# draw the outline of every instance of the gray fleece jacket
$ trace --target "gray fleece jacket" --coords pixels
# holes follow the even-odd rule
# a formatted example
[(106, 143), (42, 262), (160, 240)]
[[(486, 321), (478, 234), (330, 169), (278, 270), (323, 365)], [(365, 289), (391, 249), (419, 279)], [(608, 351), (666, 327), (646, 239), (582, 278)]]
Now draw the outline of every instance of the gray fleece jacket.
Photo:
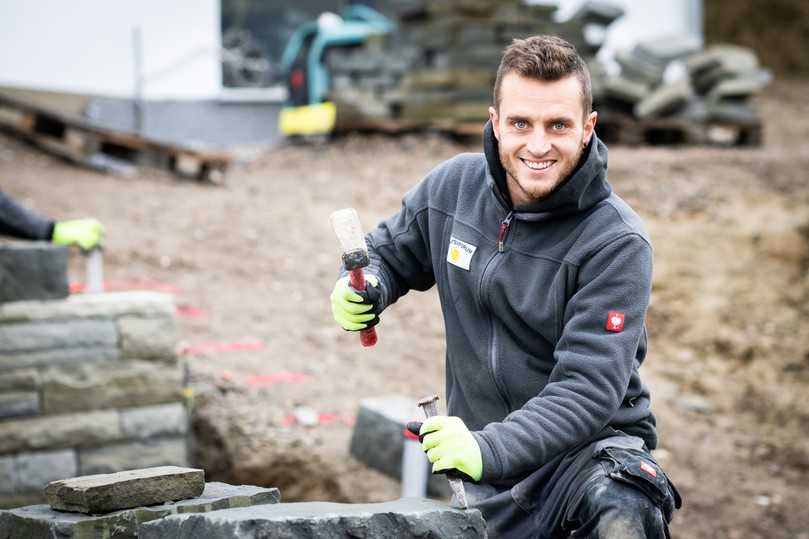
[(653, 251), (641, 220), (628, 205), (612, 192), (607, 179), (607, 147), (594, 136), (570, 179), (552, 195), (525, 208), (512, 210), (491, 127), (487, 125), (484, 140), (485, 154), (462, 154), (441, 164), (404, 196), (402, 209), (367, 235), (371, 265), (366, 271), (379, 275), (383, 309), (412, 289), (425, 290), (437, 283), (446, 329), (446, 393), (448, 413), (464, 420), (480, 445), (483, 458), (483, 482), (516, 484), (549, 461), (615, 428), (644, 439), (649, 449), (656, 446), (655, 421), (649, 406), (649, 394), (637, 373), (646, 353), (647, 340), (644, 322), (650, 297)]

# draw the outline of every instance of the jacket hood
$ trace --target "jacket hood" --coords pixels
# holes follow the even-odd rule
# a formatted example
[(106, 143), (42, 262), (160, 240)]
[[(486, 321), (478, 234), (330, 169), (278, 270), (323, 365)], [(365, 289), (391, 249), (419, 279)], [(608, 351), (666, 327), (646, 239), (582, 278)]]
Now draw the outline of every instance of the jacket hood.
[[(547, 197), (533, 202), (514, 211), (521, 218), (533, 220), (546, 218), (552, 215), (559, 215), (587, 210), (608, 197), (612, 191), (607, 179), (608, 151), (606, 145), (594, 133), (577, 166), (567, 181)], [(490, 174), (489, 183), (496, 195), (507, 208), (513, 210), (506, 178), (506, 172), (500, 161), (498, 142), (494, 134), (490, 119), (484, 127), (483, 138), (484, 153)]]

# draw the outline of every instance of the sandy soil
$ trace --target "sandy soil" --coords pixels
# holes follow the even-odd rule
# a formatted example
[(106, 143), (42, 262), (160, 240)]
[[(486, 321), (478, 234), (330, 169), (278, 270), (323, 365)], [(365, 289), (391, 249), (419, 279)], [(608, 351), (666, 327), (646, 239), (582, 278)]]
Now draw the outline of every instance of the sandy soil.
[[(374, 501), (398, 497), (398, 484), (349, 458), (350, 421), (363, 397), (389, 394), (416, 396), (443, 391), (443, 327), (435, 293), (412, 294), (383, 315), (379, 346), (366, 351), (331, 321), (328, 300), (340, 255), (327, 218), (333, 209), (354, 205), (368, 227), (397, 210), (403, 193), (440, 161), (460, 151), (478, 151), (478, 144), (457, 144), (436, 136), (350, 136), (325, 145), (282, 148), (248, 166), (233, 170), (225, 187), (208, 187), (154, 173), (126, 179), (86, 171), (41, 154), (5, 136), (0, 136), (0, 187), (39, 211), (62, 218), (95, 215), (107, 225), (106, 278), (115, 281), (148, 281), (170, 285), (185, 315), (178, 318), (181, 347), (210, 343), (264, 343), (252, 350), (199, 352), (186, 355), (196, 393), (197, 457), (211, 478), (280, 487), (286, 500)], [(672, 523), (675, 537), (809, 538), (809, 434), (809, 232), (809, 124), (804, 96), (809, 94), (809, 81), (775, 83), (760, 102), (766, 124), (765, 145), (759, 149), (655, 148), (611, 148), (610, 177), (616, 191), (633, 205), (649, 225), (656, 249), (654, 291), (649, 320), (652, 347), (641, 372), (651, 387), (662, 438), (658, 457), (684, 495), (685, 505)], [(323, 414), (317, 427), (292, 423), (288, 417), (301, 407)], [(80, 278), (81, 256), (73, 256), (72, 273)]]

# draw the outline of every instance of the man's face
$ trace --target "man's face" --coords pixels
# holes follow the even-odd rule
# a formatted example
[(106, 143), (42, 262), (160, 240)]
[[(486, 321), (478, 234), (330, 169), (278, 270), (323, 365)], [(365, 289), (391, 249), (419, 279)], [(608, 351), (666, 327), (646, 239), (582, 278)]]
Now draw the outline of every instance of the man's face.
[(512, 72), (503, 77), (501, 85), (499, 111), (490, 106), (489, 112), (495, 136), (499, 142), (500, 160), (507, 173), (507, 178), (512, 204), (516, 207), (547, 197), (568, 178), (576, 166), (584, 149), (592, 136), (597, 117), (594, 111), (585, 119), (582, 104), (581, 84), (575, 74), (553, 82), (531, 79)]

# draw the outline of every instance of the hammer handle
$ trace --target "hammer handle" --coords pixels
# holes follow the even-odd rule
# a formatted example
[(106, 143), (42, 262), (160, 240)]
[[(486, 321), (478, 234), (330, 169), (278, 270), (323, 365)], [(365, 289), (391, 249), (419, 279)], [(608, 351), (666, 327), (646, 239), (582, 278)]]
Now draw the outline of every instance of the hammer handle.
[[(363, 270), (360, 268), (351, 270), (349, 273), (350, 277), (350, 283), (353, 288), (357, 290), (364, 291), (366, 288), (366, 283)], [(363, 347), (367, 347), (374, 346), (377, 342), (377, 336), (374, 326), (360, 331), (360, 341)]]

